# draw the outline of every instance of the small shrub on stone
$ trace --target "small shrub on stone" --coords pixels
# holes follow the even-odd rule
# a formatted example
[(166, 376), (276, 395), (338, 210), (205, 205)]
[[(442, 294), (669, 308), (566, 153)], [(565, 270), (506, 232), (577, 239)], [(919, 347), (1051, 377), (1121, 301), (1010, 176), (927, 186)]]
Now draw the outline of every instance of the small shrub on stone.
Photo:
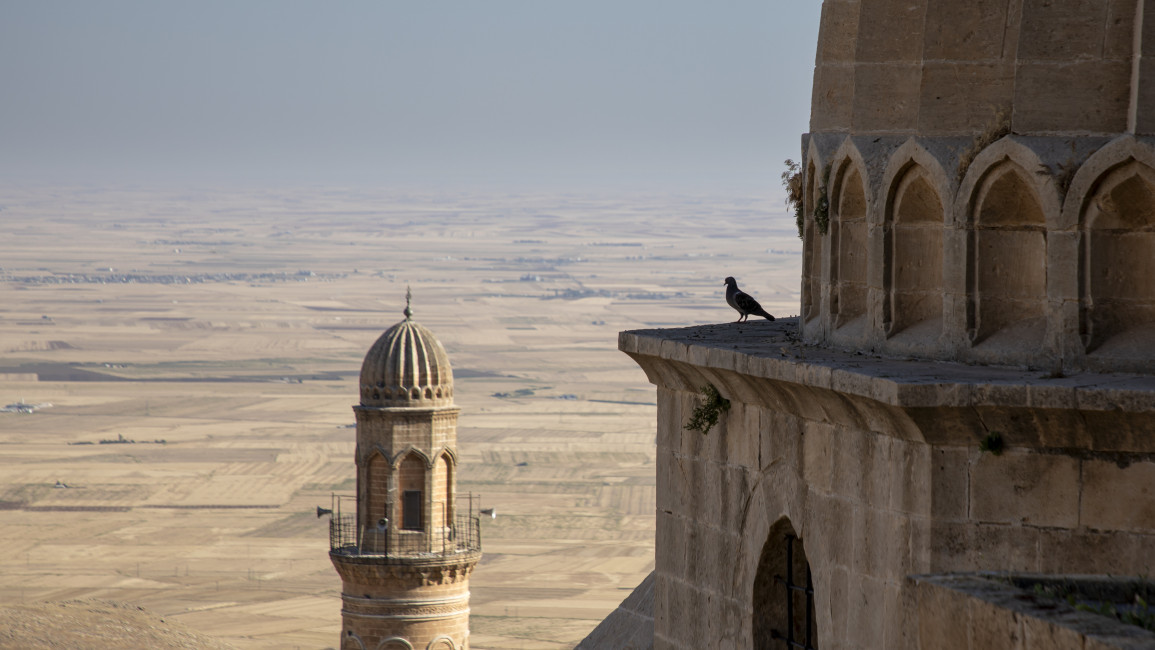
[(990, 432), (980, 443), (980, 451), (989, 452), (996, 456), (1001, 455), (1004, 449), (1004, 441), (1000, 432)]
[(711, 428), (717, 424), (721, 413), (730, 410), (730, 401), (722, 397), (715, 387), (711, 384), (707, 384), (700, 389), (706, 401), (694, 408), (689, 420), (686, 424), (686, 429), (700, 432), (704, 435), (708, 433)]

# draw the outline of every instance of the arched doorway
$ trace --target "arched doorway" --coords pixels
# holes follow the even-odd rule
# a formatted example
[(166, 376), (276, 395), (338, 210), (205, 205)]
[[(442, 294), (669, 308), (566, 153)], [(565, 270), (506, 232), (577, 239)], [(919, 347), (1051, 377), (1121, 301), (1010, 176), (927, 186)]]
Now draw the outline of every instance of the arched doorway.
[(818, 649), (818, 639), (814, 601), (813, 582), (802, 539), (797, 536), (789, 521), (783, 518), (773, 526), (762, 549), (753, 589), (753, 603), (752, 637), (754, 650), (779, 650), (790, 648)]

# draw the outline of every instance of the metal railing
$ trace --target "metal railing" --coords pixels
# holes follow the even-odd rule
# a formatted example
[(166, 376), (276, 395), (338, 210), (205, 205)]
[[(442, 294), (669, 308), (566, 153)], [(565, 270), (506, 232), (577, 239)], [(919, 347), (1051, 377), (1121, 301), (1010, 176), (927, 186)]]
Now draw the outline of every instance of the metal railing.
[(480, 551), (481, 544), (480, 523), (478, 516), (458, 515), (446, 526), (436, 526), (432, 531), (412, 530), (400, 530), (394, 527), (358, 527), (355, 516), (334, 514), (330, 521), (330, 550), (344, 555), (402, 557), (418, 557)]
[(480, 518), (473, 513), (474, 499), (470, 493), (467, 513), (459, 513), (447, 519), (443, 514), (423, 530), (409, 530), (396, 527), (387, 519), (378, 520), (377, 525), (361, 526), (356, 514), (345, 514), (349, 509), (356, 513), (356, 502), (354, 497), (333, 495), (333, 508), (326, 512), (330, 513), (329, 532), (330, 551), (339, 555), (390, 558), (429, 558), (479, 552), (481, 548)]

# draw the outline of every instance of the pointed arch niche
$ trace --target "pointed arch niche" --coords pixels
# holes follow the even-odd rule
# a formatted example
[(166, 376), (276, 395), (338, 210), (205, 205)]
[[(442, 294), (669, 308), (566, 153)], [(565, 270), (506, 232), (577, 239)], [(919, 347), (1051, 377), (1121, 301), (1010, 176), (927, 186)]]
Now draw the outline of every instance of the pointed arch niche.
[(888, 294), (884, 309), (884, 322), (888, 337), (908, 330), (917, 337), (933, 340), (941, 333), (943, 296), (943, 247), (944, 211), (942, 201), (931, 177), (923, 167), (912, 161), (894, 183), (887, 211), (887, 231), (885, 251), (885, 279), (888, 284)]
[(380, 520), (389, 517), (387, 501), (390, 481), (392, 477), (392, 469), (387, 459), (378, 451), (372, 452), (366, 465), (364, 480), (364, 497), (365, 508), (361, 525), (364, 536), (360, 545), (367, 550), (376, 552), (384, 549), (384, 542), (380, 533), (377, 533), (377, 525)]
[(1145, 164), (1132, 160), (1106, 174), (1098, 184), (1098, 189), (1087, 203), (1085, 218), (1085, 257), (1083, 266), (1085, 302), (1084, 342), (1089, 352), (1116, 357), (1150, 356), (1155, 350), (1155, 214), (1155, 170)]
[(847, 159), (840, 167), (834, 190), (835, 197), (831, 222), (833, 255), (831, 265), (832, 299), (830, 306), (834, 329), (850, 326), (861, 329), (865, 320), (867, 296), (867, 206), (863, 180), (858, 167)]
[(802, 539), (798, 537), (788, 519), (782, 518), (772, 526), (763, 546), (753, 587), (752, 602), (753, 609), (752, 626), (753, 649), (758, 650), (774, 650), (787, 647), (791, 641), (798, 647), (819, 648), (813, 588), (810, 569)]
[(975, 194), (971, 245), (972, 265), (970, 293), (973, 301), (972, 320), (967, 327), (972, 343), (1030, 352), (1041, 347), (1046, 333), (1047, 267), (1046, 215), (1027, 172), (1014, 162), (1004, 161), (986, 174)]

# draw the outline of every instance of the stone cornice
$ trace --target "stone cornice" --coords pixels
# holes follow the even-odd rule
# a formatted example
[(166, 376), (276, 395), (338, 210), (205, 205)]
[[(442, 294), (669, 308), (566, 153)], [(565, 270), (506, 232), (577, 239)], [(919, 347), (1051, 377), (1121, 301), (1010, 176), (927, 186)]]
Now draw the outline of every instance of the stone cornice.
[[(626, 331), (619, 334), (619, 349), (633, 358), (656, 386), (697, 393), (706, 382), (713, 383), (724, 397), (793, 414), (806, 419), (850, 425), (900, 437), (945, 444), (971, 444), (986, 431), (997, 431), (1010, 438), (1007, 443), (1031, 446), (1142, 453), (1155, 452), (1155, 375), (1085, 373), (1052, 379), (1045, 371), (968, 365), (935, 361), (895, 359), (803, 344), (797, 333), (797, 319), (780, 319), (774, 322), (733, 323), (671, 329)], [(1052, 436), (1063, 430), (1061, 439)]]

